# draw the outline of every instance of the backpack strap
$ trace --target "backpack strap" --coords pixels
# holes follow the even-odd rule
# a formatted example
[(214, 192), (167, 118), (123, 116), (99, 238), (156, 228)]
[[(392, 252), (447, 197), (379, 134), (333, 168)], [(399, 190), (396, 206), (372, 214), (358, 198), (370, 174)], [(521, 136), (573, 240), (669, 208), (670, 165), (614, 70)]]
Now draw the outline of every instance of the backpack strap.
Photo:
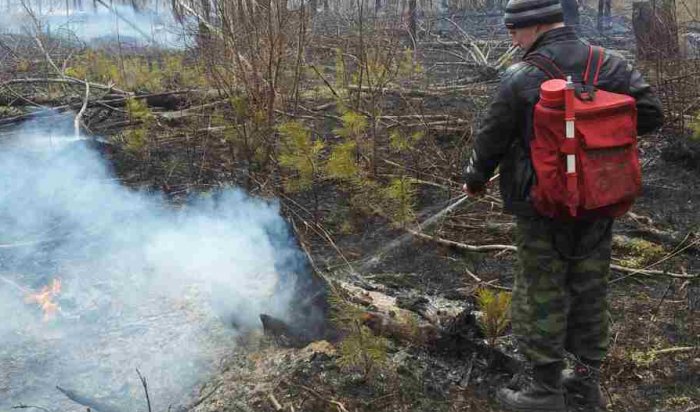
[(561, 70), (554, 62), (553, 60), (539, 53), (532, 53), (525, 58), (524, 61), (536, 67), (542, 71), (551, 79), (566, 79), (566, 76)]
[(604, 57), (604, 51), (601, 47), (595, 46), (589, 46), (588, 61), (587, 59), (586, 69), (583, 75), (583, 83), (589, 86), (596, 87), (598, 83), (598, 80)]

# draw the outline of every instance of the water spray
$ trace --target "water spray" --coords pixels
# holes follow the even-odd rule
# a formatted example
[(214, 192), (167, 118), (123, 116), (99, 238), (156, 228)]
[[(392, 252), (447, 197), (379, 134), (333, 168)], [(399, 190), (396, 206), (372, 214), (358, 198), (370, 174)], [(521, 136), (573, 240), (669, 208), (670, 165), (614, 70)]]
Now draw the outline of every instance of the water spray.
[[(467, 200), (473, 197), (465, 193), (456, 198), (448, 199), (449, 204), (428, 218), (414, 226), (414, 231), (421, 232), (436, 222), (444, 216), (455, 209)], [(391, 241), (391, 242), (374, 254), (364, 263), (360, 265), (359, 272), (363, 272), (372, 268), (381, 262), (381, 260), (387, 253), (403, 244), (415, 236), (411, 233), (406, 233)], [(497, 174), (488, 180), (487, 184), (491, 183), (501, 175)], [(358, 273), (354, 269), (353, 273)]]

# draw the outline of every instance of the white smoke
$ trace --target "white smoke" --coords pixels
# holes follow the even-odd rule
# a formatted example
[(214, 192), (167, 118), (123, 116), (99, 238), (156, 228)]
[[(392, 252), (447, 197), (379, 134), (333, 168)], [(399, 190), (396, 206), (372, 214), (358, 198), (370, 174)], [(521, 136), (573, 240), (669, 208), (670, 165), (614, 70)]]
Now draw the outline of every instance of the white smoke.
[[(55, 389), (57, 385), (109, 403), (124, 410), (145, 410), (145, 401), (134, 369), (138, 368), (148, 379), (154, 410), (166, 410), (170, 403), (175, 403), (206, 375), (223, 351), (231, 348), (236, 330), (259, 327), (260, 312), (286, 319), (297, 279), (305, 264), (275, 203), (252, 198), (237, 189), (225, 189), (176, 208), (159, 197), (123, 187), (97, 152), (73, 138), (68, 117), (63, 129), (54, 117), (50, 128), (35, 123), (18, 131), (12, 139), (0, 142), (0, 329), (0, 411), (19, 404), (32, 404), (55, 410), (82, 410)], [(45, 321), (38, 305), (25, 301), (26, 295), (50, 284), (55, 277), (62, 281), (62, 290), (53, 300), (62, 307), (53, 320)]]
[[(141, 3), (141, 8), (136, 8), (134, 3), (129, 1), (77, 2), (68, 2), (61, 0), (31, 0), (9, 1), (0, 17), (0, 25), (2, 32), (17, 33), (34, 32), (37, 24), (45, 34), (77, 38), (86, 43), (98, 42), (113, 42), (118, 40), (122, 43), (159, 46), (166, 48), (180, 48), (184, 46), (182, 27), (177, 23), (171, 11), (171, 3), (161, 0), (149, 0)], [(32, 15), (27, 14), (27, 9), (31, 10)]]

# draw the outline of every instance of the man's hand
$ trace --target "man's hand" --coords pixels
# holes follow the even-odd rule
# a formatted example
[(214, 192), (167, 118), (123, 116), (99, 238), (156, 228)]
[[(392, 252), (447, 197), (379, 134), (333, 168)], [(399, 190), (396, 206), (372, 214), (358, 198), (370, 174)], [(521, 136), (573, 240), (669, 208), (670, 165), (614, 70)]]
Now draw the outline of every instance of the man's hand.
[(462, 191), (468, 195), (468, 196), (473, 197), (479, 198), (484, 196), (485, 192), (485, 186), (483, 185), (470, 185), (465, 183), (462, 188)]

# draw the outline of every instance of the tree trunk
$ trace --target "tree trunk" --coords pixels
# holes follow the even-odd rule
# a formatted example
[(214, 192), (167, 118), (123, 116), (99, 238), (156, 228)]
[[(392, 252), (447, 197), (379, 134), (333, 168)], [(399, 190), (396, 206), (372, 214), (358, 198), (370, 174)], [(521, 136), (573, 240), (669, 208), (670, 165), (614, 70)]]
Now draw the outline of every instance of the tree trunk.
[(410, 34), (415, 41), (416, 38), (417, 25), (416, 22), (416, 0), (409, 0), (409, 30)]
[(597, 28), (599, 32), (604, 30), (606, 26), (610, 24), (611, 10), (611, 0), (599, 0), (598, 5), (597, 24)]
[(560, 0), (560, 1), (564, 15), (564, 21), (567, 26), (575, 26), (579, 24), (579, 8), (577, 0)]
[(651, 60), (677, 57), (679, 53), (678, 32), (675, 16), (675, 0), (663, 0), (657, 1), (653, 0), (651, 1), (635, 2), (633, 5), (633, 24), (637, 47), (637, 57), (642, 60)]

